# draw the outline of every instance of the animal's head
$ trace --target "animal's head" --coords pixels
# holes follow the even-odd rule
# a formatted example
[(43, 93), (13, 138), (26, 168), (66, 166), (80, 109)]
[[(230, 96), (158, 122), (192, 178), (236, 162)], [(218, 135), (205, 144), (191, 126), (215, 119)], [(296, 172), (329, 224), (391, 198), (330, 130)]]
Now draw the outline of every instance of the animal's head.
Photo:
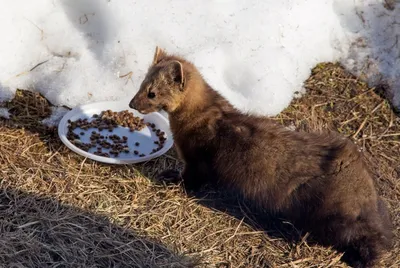
[(134, 109), (144, 114), (158, 111), (163, 109), (167, 112), (173, 112), (180, 104), (184, 96), (185, 84), (185, 77), (182, 63), (173, 56), (168, 56), (164, 51), (157, 47), (155, 53), (152, 65), (150, 67), (141, 85), (139, 90), (130, 102), (129, 106)]

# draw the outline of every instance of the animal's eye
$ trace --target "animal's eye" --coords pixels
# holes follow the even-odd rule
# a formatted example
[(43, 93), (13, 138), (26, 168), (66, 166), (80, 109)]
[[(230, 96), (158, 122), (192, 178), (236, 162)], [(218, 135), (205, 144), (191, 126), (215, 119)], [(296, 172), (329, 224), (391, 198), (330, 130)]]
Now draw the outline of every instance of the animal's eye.
[(153, 98), (157, 95), (153, 92), (149, 92), (147, 96), (148, 96), (148, 98), (152, 99)]

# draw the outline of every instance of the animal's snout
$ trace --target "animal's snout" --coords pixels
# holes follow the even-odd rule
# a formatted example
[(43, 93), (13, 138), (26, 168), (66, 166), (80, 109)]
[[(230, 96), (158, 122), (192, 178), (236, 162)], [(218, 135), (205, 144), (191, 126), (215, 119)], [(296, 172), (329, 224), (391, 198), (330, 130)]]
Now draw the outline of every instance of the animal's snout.
[(129, 106), (130, 108), (135, 109), (136, 109), (136, 101), (135, 97), (130, 101)]
[(146, 105), (141, 102), (137, 96), (136, 96), (130, 101), (129, 106), (130, 108), (135, 110), (139, 112), (140, 113), (145, 114), (146, 112)]

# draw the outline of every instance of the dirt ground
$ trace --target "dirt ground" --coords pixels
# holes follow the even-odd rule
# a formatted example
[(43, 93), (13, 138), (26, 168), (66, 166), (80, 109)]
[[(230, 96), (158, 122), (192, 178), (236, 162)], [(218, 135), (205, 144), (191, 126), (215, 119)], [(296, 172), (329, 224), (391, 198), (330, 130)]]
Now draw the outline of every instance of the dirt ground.
[[(200, 198), (187, 195), (179, 185), (166, 185), (153, 179), (155, 174), (167, 168), (182, 168), (173, 149), (164, 156), (140, 165), (113, 166), (95, 162), (77, 155), (65, 147), (58, 138), (56, 129), (43, 126), (40, 121), (50, 115), (50, 104), (41, 95), (19, 89), (15, 98), (4, 106), (10, 108), (11, 119), (0, 119), (0, 267), (239, 267), (348, 267), (340, 261), (341, 253), (309, 243), (308, 235), (297, 230), (288, 222), (271, 221), (268, 227), (259, 225), (244, 204), (239, 203), (225, 207), (218, 202), (218, 195), (211, 190), (207, 196)], [(306, 131), (330, 128), (349, 136), (365, 153), (375, 174), (377, 188), (390, 209), (394, 221), (397, 240), (399, 236), (400, 221), (400, 118), (393, 111), (379, 89), (371, 88), (346, 72), (339, 64), (323, 63), (315, 67), (306, 84), (307, 94), (293, 101), (290, 106), (273, 119), (287, 126)], [(400, 245), (397, 241), (394, 249), (386, 255), (379, 267), (400, 267)]]

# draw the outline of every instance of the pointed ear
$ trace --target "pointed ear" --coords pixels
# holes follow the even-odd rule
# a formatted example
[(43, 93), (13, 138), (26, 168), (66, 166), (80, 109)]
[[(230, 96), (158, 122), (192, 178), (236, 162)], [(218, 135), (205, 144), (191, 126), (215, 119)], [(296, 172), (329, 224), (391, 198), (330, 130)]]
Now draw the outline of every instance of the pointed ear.
[(175, 83), (179, 84), (181, 90), (185, 89), (184, 88), (184, 84), (185, 80), (183, 66), (180, 61), (172, 61), (167, 65), (168, 71), (172, 78)]
[(153, 63), (154, 65), (158, 63), (164, 58), (168, 55), (162, 50), (162, 49), (157, 46), (155, 52), (153, 60)]

